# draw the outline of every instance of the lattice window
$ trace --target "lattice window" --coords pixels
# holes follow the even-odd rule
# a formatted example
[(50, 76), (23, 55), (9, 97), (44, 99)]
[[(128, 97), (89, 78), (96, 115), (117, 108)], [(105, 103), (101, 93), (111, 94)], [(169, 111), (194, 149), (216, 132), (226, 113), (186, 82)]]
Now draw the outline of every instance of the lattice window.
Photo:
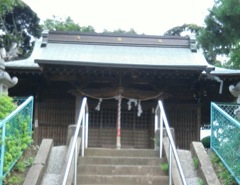
[(102, 110), (101, 108), (102, 116), (102, 128), (116, 128), (116, 126), (117, 114), (116, 109), (104, 108)]
[(100, 127), (101, 123), (101, 114), (103, 114), (99, 111), (94, 110), (96, 109), (90, 108), (89, 111), (89, 116), (90, 114), (89, 121), (89, 127)]

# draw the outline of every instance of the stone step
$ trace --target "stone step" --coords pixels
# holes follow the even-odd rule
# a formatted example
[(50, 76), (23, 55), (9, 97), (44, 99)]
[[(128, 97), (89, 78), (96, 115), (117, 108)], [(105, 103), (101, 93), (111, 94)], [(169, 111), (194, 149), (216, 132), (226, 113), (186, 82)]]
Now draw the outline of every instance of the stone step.
[(104, 156), (121, 157), (154, 157), (158, 157), (157, 151), (152, 149), (119, 149), (99, 148), (89, 148), (85, 150), (85, 156)]
[(150, 175), (159, 175), (164, 176), (165, 174), (161, 168), (159, 167), (161, 166), (141, 166), (137, 165), (133, 166), (127, 165), (80, 165), (82, 166), (78, 166), (78, 170), (79, 174), (84, 175), (126, 175), (145, 175), (143, 176)]
[(79, 165), (89, 165), (93, 164), (98, 165), (102, 164), (103, 165), (143, 165), (154, 166), (158, 166), (165, 161), (163, 159), (150, 157), (151, 158), (145, 157), (137, 157), (139, 158), (131, 157), (80, 157), (78, 163), (79, 161)]
[(146, 175), (142, 176), (130, 175), (117, 175), (119, 176), (111, 175), (78, 175), (78, 184), (99, 184), (97, 185), (102, 184), (115, 184), (134, 185), (144, 185), (148, 184), (155, 185), (167, 185), (168, 183), (168, 177), (166, 176), (156, 176)]
[(144, 185), (148, 184), (155, 185), (160, 185), (158, 184), (167, 185), (168, 183), (168, 178), (160, 167), (160, 164), (164, 162), (164, 159), (160, 159), (157, 154), (156, 150), (144, 149), (119, 149), (121, 150), (113, 149), (94, 148), (90, 148), (85, 150), (85, 157), (80, 157), (78, 163), (78, 184), (88, 184), (95, 185), (93, 184), (104, 185), (112, 184), (119, 185)]

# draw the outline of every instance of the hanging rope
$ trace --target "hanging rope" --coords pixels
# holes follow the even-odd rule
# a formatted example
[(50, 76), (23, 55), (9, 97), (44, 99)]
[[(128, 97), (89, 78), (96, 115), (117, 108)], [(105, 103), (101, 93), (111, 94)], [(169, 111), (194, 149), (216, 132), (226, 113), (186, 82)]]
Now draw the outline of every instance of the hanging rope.
[[(98, 98), (105, 99), (111, 99), (115, 98), (116, 100), (116, 96), (112, 96), (106, 97), (102, 98), (104, 97), (95, 96), (84, 92), (84, 91), (79, 90), (77, 91), (81, 93), (81, 95), (89, 97), (95, 99), (100, 99)], [(158, 94), (143, 98), (137, 98), (136, 100), (146, 101), (154, 99), (158, 99), (163, 93), (164, 92), (162, 92), (158, 93)], [(122, 95), (125, 93), (121, 94), (121, 97), (127, 99), (134, 99), (136, 98), (131, 98), (127, 96)]]
[(136, 107), (137, 105), (137, 100), (135, 99), (130, 98), (127, 104), (128, 104), (128, 110), (131, 110), (132, 105), (131, 105), (133, 102)]
[(117, 98), (118, 102), (118, 106), (117, 117), (117, 136), (116, 141), (117, 145), (117, 149), (120, 149), (121, 147), (121, 106), (122, 98), (120, 94)]
[(141, 101), (139, 99), (138, 104), (138, 112), (137, 116), (140, 117), (143, 111), (142, 110)]
[(98, 103), (96, 107), (95, 106), (95, 110), (100, 111), (100, 107), (102, 102), (102, 98), (100, 98)]
[(135, 107), (136, 105), (138, 110), (137, 116), (140, 117), (143, 111), (142, 112), (141, 100), (133, 99), (129, 99), (128, 104), (127, 102), (128, 106), (128, 110), (131, 110), (131, 106), (133, 106), (130, 104), (134, 103)]

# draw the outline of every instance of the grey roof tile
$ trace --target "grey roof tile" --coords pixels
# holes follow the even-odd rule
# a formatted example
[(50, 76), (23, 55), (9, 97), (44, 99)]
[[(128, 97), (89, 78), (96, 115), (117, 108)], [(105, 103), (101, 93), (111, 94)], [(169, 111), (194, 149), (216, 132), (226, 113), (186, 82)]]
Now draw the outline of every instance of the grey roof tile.
[(40, 62), (41, 60), (50, 61), (58, 61), (59, 65), (62, 62), (71, 62), (77, 65), (82, 62), (88, 63), (99, 64), (119, 65), (150, 66), (191, 66), (195, 67), (200, 66), (206, 66), (208, 65), (203, 55), (199, 53), (192, 53), (190, 49), (186, 48), (166, 48), (150, 47), (116, 46), (94, 45), (88, 45), (80, 44), (82, 45), (70, 44), (48, 43), (46, 48), (43, 49), (41, 55), (37, 58)]
[[(107, 65), (111, 66), (113, 65), (137, 67), (160, 67), (158, 68), (164, 67), (169, 68), (173, 67), (177, 68), (186, 67), (196, 68), (201, 67), (215, 67), (208, 64), (200, 50), (197, 52), (193, 52), (188, 48), (165, 48), (155, 47), (123, 46), (119, 46), (88, 44), (60, 43), (48, 43), (46, 47), (41, 47), (41, 40), (37, 40), (35, 44), (34, 49), (32, 55), (28, 58), (24, 60), (18, 60), (10, 62), (5, 63), (7, 68), (39, 69), (39, 66), (37, 62), (45, 61), (49, 63), (60, 64), (65, 64), (69, 63), (76, 65)], [(231, 74), (235, 75), (240, 74), (240, 70), (233, 70), (221, 68), (216, 68), (211, 73), (220, 75)]]

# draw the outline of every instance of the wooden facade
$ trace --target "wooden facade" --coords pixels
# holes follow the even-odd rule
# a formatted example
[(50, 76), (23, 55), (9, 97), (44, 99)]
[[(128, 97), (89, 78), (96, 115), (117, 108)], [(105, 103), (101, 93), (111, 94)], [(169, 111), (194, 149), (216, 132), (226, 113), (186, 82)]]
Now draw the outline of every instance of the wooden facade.
[[(202, 73), (206, 66), (202, 65), (197, 66), (191, 65), (179, 65), (169, 64), (166, 60), (164, 65), (156, 64), (152, 65), (146, 64), (142, 65), (125, 63), (114, 64), (80, 61), (73, 59), (67, 59), (60, 56), (58, 60), (55, 58), (57, 54), (52, 53), (47, 59), (33, 58), (33, 62), (39, 65), (33, 69), (24, 67), (18, 68), (13, 65), (7, 66), (7, 70), (11, 76), (17, 76), (19, 79), (17, 86), (9, 90), (10, 96), (26, 96), (33, 95), (35, 98), (35, 108), (34, 112), (35, 122), (35, 139), (36, 143), (40, 143), (43, 138), (53, 138), (55, 145), (66, 144), (67, 126), (76, 123), (76, 116), (79, 104), (79, 97), (87, 96), (90, 109), (89, 120), (89, 147), (115, 147), (116, 139), (117, 101), (114, 96), (120, 92), (123, 98), (121, 111), (122, 147), (129, 148), (154, 148), (154, 112), (158, 99), (163, 100), (170, 126), (175, 129), (176, 141), (177, 148), (189, 148), (190, 141), (198, 141), (200, 138), (200, 125), (208, 121), (209, 117), (209, 105), (211, 101), (221, 100), (228, 101), (234, 101), (228, 90), (228, 85), (232, 83), (234, 84), (239, 80), (239, 76), (229, 77), (225, 77), (223, 93), (219, 94), (219, 83), (213, 80), (209, 79)], [(57, 34), (52, 33), (41, 45), (42, 52), (48, 52), (53, 46), (58, 48), (56, 51), (61, 50), (58, 46), (67, 47), (70, 42), (74, 50), (80, 45), (84, 45), (88, 50), (85, 49), (80, 52), (91, 50), (90, 45), (94, 51), (98, 45), (110, 46), (111, 51), (117, 47), (127, 45), (132, 52), (146, 49), (147, 51), (140, 59), (148, 56), (148, 49), (153, 49), (153, 54), (157, 51), (158, 47), (163, 48), (163, 56), (164, 54), (164, 48), (177, 48), (177, 53), (181, 48), (189, 49), (190, 54), (186, 51), (186, 55), (191, 55), (190, 41), (189, 38), (179, 38), (140, 36), (133, 37), (129, 36), (89, 35), (82, 35), (65, 33)], [(128, 110), (128, 100), (132, 98), (141, 100), (141, 105), (143, 112), (141, 116), (137, 116), (137, 107), (133, 106), (131, 110)], [(161, 58), (168, 60), (172, 55), (177, 54), (169, 50), (170, 54)], [(103, 100), (99, 111), (95, 110), (100, 98)], [(97, 60), (102, 53), (96, 53), (97, 57), (93, 56)], [(120, 56), (122, 61), (123, 59), (130, 60), (126, 56)], [(179, 58), (185, 60), (186, 57), (181, 55)], [(101, 52), (110, 52), (110, 50), (105, 49)], [(115, 60), (114, 55), (110, 53), (112, 56), (111, 60)], [(154, 56), (147, 60), (153, 60)], [(73, 54), (77, 55), (77, 50)]]
[[(43, 138), (53, 138), (55, 145), (60, 145), (66, 143), (66, 138), (68, 125), (75, 123), (75, 97), (70, 93), (70, 89), (68, 85), (58, 84), (53, 81), (46, 84), (44, 80), (38, 85), (44, 89), (34, 89), (34, 92), (24, 92), (25, 89), (14, 88), (10, 90), (10, 95), (18, 96), (35, 94), (35, 120), (39, 124), (35, 128), (35, 140), (39, 145)], [(192, 95), (191, 97), (184, 93), (180, 95), (179, 91), (175, 96), (172, 91), (170, 95), (175, 97), (175, 99), (166, 96), (165, 103), (168, 119), (169, 117), (170, 126), (175, 129), (177, 145), (180, 148), (188, 148), (190, 142), (199, 140), (199, 130), (201, 122), (199, 105)], [(154, 136), (154, 110), (157, 104), (157, 99), (145, 101), (142, 101), (143, 114), (139, 117), (137, 115), (137, 108), (132, 105), (132, 110), (129, 111), (127, 105), (127, 99), (124, 99), (122, 103), (122, 147), (137, 148), (153, 148), (154, 144), (153, 140)], [(117, 102), (115, 99), (103, 100), (100, 111), (96, 111), (95, 108), (98, 103), (98, 99), (88, 98), (90, 111), (89, 146), (92, 147), (113, 147), (116, 142), (116, 130), (117, 108)], [(30, 84), (36, 83), (33, 76), (29, 78), (33, 80)], [(25, 87), (20, 84), (25, 80), (19, 82), (19, 87)], [(188, 101), (188, 104), (183, 103)]]

